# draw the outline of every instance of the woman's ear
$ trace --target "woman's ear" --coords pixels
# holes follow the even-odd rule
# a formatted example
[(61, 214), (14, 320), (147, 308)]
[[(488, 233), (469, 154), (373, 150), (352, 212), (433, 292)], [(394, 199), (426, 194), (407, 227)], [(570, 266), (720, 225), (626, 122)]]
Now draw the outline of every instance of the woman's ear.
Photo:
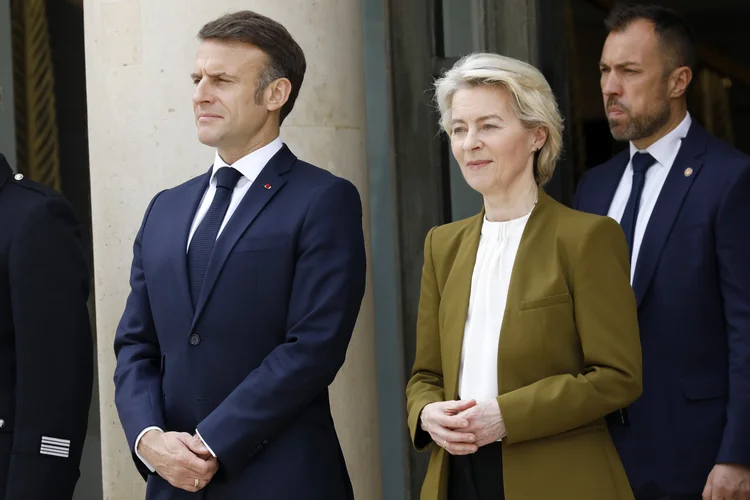
[(541, 126), (537, 126), (534, 130), (532, 146), (532, 150), (535, 152), (540, 150), (546, 142), (548, 135), (548, 131), (547, 127)]

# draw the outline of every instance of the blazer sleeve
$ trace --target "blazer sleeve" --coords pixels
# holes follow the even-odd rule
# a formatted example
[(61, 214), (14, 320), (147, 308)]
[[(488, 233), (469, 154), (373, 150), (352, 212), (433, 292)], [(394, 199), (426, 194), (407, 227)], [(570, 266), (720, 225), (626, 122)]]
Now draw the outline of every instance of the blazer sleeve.
[(69, 204), (63, 198), (49, 197), (32, 209), (12, 244), (9, 257), (9, 279), (16, 354), (16, 400), (13, 447), (8, 474), (7, 490), (0, 495), (7, 500), (71, 500), (79, 474), (79, 466), (86, 434), (93, 381), (93, 342), (87, 305), (89, 289), (89, 274), (77, 221)]
[(440, 297), (433, 260), (432, 249), (433, 227), (426, 236), (424, 248), (424, 262), (422, 271), (417, 323), (416, 354), (411, 376), (406, 389), (408, 421), (412, 444), (420, 451), (432, 443), (429, 434), (421, 429), (419, 420), (423, 408), (428, 404), (444, 400), (441, 348), (438, 320)]
[(198, 424), (197, 430), (228, 471), (239, 469), (278, 432), (327, 389), (343, 364), (364, 294), (366, 281), (366, 258), (362, 224), (362, 212), (359, 193), (350, 182), (336, 177), (334, 182), (319, 189), (308, 208), (299, 234), (298, 253), (288, 308), (287, 330), (283, 341), (264, 360), (261, 365), (250, 373), (214, 411)]
[(571, 261), (572, 290), (575, 320), (583, 355), (584, 371), (579, 375), (563, 374), (547, 377), (530, 385), (502, 395), (497, 398), (507, 429), (507, 443), (513, 443), (547, 437), (581, 427), (633, 402), (642, 393), (641, 354), (635, 297), (629, 282), (629, 267), (626, 243), (621, 227), (612, 218), (600, 217), (583, 235)]
[(141, 431), (149, 427), (165, 428), (163, 403), (161, 395), (161, 351), (151, 311), (146, 277), (143, 269), (142, 254), (144, 231), (153, 206), (159, 195), (158, 193), (150, 203), (134, 242), (130, 281), (131, 290), (128, 296), (124, 312), (117, 329), (114, 342), (114, 351), (116, 358), (116, 367), (114, 375), (115, 391), (115, 401), (120, 419), (124, 429), (133, 460), (141, 475), (145, 477), (150, 471), (135, 453), (135, 442)]
[(719, 273), (719, 285), (724, 307), (729, 353), (729, 392), (726, 423), (716, 462), (735, 463), (750, 466), (750, 258), (750, 227), (747, 218), (750, 213), (750, 165), (748, 165), (735, 180), (723, 201), (717, 214), (715, 233), (715, 242)]

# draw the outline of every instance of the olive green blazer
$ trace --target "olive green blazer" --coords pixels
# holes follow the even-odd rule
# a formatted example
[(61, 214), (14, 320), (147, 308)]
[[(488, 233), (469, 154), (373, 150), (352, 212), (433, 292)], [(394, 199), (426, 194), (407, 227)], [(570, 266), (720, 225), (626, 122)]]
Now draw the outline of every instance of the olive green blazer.
[[(629, 259), (623, 231), (613, 219), (577, 212), (556, 202), (540, 188), (538, 201), (525, 227), (513, 268), (498, 349), (498, 402), (508, 432), (503, 441), (503, 477), (506, 500), (633, 500), (633, 495), (603, 417), (633, 402), (642, 392), (640, 342), (635, 299), (629, 280)], [(431, 456), (421, 495), (421, 500), (446, 500), (448, 479), (447, 452), (435, 444), (420, 427), (419, 416), (425, 405), (433, 402), (457, 399), (460, 359), (472, 277), (484, 214), (432, 229), (426, 237), (418, 314), (416, 359), (406, 392), (409, 428), (414, 446), (420, 450), (431, 447)]]

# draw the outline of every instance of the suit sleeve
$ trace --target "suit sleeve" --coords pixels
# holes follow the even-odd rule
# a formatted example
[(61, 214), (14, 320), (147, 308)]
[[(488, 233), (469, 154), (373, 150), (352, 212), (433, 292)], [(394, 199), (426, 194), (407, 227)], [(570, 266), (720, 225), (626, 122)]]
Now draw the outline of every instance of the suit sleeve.
[(635, 297), (629, 282), (629, 263), (624, 235), (617, 222), (608, 218), (599, 218), (583, 236), (572, 262), (572, 289), (575, 319), (583, 357), (584, 371), (579, 375), (563, 374), (551, 376), (497, 398), (507, 429), (507, 443), (514, 443), (552, 436), (589, 424), (620, 408), (627, 406), (640, 396), (642, 389), (641, 354)]
[(729, 354), (729, 392), (726, 424), (716, 462), (735, 463), (750, 466), (750, 246), (750, 226), (747, 221), (750, 210), (750, 165), (747, 166), (731, 186), (717, 214), (715, 240), (720, 282), (720, 290), (723, 301), (727, 331)]
[(366, 278), (366, 259), (362, 225), (362, 210), (358, 192), (350, 182), (337, 178), (334, 183), (320, 189), (309, 207), (299, 233), (297, 258), (288, 309), (287, 329), (284, 341), (273, 350), (220, 405), (199, 424), (197, 430), (227, 470), (239, 468), (277, 432), (286, 425), (329, 386), (343, 363), (364, 294)]
[(406, 389), (408, 422), (412, 443), (417, 450), (423, 450), (432, 442), (428, 433), (421, 429), (419, 420), (423, 408), (430, 403), (444, 401), (441, 347), (438, 320), (438, 311), (440, 300), (440, 295), (435, 274), (432, 252), (433, 227), (426, 236), (417, 322), (416, 354), (411, 376)]
[(142, 431), (150, 426), (165, 429), (161, 384), (161, 350), (156, 333), (149, 300), (148, 289), (142, 261), (142, 247), (145, 228), (152, 208), (159, 194), (152, 201), (147, 210), (141, 227), (135, 239), (130, 279), (131, 290), (126, 302), (126, 306), (115, 336), (114, 349), (117, 363), (114, 376), (115, 390), (115, 401), (134, 462), (140, 473), (145, 477), (150, 471), (135, 453), (136, 440)]
[(89, 274), (78, 226), (71, 208), (63, 198), (49, 197), (32, 209), (11, 246), (9, 262), (11, 301), (16, 344), (16, 403), (14, 440), (8, 475), (7, 491), (0, 494), (5, 500), (71, 500), (79, 475), (79, 466), (86, 434), (93, 381), (93, 344), (87, 302), (89, 290)]

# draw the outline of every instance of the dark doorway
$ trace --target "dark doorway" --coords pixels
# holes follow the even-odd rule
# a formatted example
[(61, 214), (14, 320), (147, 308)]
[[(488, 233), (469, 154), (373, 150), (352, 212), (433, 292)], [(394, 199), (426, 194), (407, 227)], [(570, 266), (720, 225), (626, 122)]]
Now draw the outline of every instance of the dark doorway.
[[(42, 3), (25, 0), (10, 0), (10, 14), (12, 26), (13, 75), (17, 169), (33, 180), (59, 190), (71, 203), (80, 224), (90, 267), (93, 271), (92, 231), (90, 197), (83, 7), (83, 0), (47, 0)], [(74, 500), (96, 500), (102, 498), (101, 458), (98, 382), (95, 372), (92, 402), (89, 414), (88, 431), (80, 468), (81, 476), (78, 482)], [(91, 313), (92, 331), (95, 325), (92, 275), (89, 308)]]

